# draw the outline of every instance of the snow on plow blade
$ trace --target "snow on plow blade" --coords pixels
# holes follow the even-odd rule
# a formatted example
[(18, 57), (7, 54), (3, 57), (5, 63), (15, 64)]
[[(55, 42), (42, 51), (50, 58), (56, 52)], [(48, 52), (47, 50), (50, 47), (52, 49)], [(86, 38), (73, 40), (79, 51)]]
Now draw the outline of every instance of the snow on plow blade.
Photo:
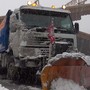
[(81, 86), (84, 86), (86, 88), (90, 88), (90, 67), (87, 65), (90, 63), (89, 59), (90, 61), (90, 57), (88, 58), (85, 56), (81, 54), (77, 53), (75, 53), (75, 56), (70, 55), (70, 52), (69, 55), (64, 55), (66, 56), (60, 55), (60, 59), (59, 56), (57, 56), (58, 58), (55, 57), (51, 60), (49, 62), (43, 69), (41, 73), (41, 74), (42, 90), (50, 90), (51, 82), (56, 79), (59, 78), (61, 78), (69, 80), (73, 80), (73, 81)]

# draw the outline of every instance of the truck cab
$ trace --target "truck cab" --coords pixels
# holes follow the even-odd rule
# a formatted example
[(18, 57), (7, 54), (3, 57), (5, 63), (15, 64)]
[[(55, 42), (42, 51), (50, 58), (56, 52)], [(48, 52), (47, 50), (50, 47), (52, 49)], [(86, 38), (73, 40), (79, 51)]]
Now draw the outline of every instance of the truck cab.
[[(53, 22), (54, 29), (55, 43), (55, 48), (56, 52), (55, 55), (59, 53), (65, 52), (69, 47), (70, 46), (72, 46), (72, 48), (77, 48), (76, 31), (76, 30), (73, 25), (70, 15), (70, 12), (66, 10), (59, 8), (53, 8), (38, 6), (31, 6), (25, 5), (27, 6), (22, 6), (15, 12), (14, 13), (16, 17), (16, 20), (14, 20), (16, 26), (16, 28), (12, 28), (15, 27), (12, 23), (11, 21), (11, 23), (12, 29), (10, 30), (13, 35), (13, 39), (14, 40), (10, 41), (12, 49), (13, 49), (13, 54), (14, 52), (15, 57), (21, 57), (25, 58), (27, 57), (31, 58), (32, 57), (37, 58), (41, 56), (46, 55), (48, 58), (49, 53), (49, 49), (50, 41), (48, 37), (48, 28), (51, 24), (52, 20)], [(11, 20), (13, 21), (12, 18)], [(16, 30), (13, 30), (14, 29)]]

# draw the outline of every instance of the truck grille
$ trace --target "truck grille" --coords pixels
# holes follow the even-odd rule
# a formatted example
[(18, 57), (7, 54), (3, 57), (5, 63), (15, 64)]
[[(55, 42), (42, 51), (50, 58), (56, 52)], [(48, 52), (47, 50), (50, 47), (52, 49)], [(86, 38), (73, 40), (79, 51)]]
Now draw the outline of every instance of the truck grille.
[(49, 52), (49, 48), (41, 48), (41, 55), (46, 55), (48, 58)]

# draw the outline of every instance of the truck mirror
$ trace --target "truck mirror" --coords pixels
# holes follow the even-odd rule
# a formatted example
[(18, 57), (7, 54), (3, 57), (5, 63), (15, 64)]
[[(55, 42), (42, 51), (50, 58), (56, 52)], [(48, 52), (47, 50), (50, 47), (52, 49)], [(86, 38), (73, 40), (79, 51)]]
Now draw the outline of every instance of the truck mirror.
[(78, 33), (79, 31), (79, 23), (75, 23), (75, 33)]

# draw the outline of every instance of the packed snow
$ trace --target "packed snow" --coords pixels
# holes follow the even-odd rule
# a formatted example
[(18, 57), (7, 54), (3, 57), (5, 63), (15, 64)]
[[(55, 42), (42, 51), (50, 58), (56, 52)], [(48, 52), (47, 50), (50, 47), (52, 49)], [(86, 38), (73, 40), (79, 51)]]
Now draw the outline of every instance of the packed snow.
[[(71, 80), (67, 80), (62, 78), (58, 78), (60, 79), (53, 80), (51, 84), (50, 90), (88, 90), (86, 89), (82, 86), (79, 86), (79, 84), (77, 84)], [(41, 88), (34, 87), (30, 86), (27, 86), (27, 87), (23, 85), (22, 85), (17, 89), (20, 90), (41, 90)], [(0, 84), (0, 90), (10, 90), (4, 87)], [(14, 88), (13, 90), (15, 90)]]
[[(34, 87), (30, 86), (26, 86), (23, 85), (19, 86), (18, 90), (41, 90), (41, 88)], [(4, 87), (0, 84), (0, 90), (10, 90)], [(17, 89), (12, 89), (15, 90)]]
[(0, 90), (10, 90), (6, 88), (0, 84)]
[(88, 90), (86, 89), (82, 86), (81, 86), (78, 84), (77, 84), (71, 80), (67, 80), (62, 78), (58, 78), (60, 79), (53, 80), (51, 84), (50, 90)]
[(78, 58), (76, 59), (77, 61), (79, 57), (80, 58), (81, 58), (88, 64), (86, 65), (90, 65), (90, 56), (86, 56), (85, 54), (79, 52), (77, 53), (69, 53), (65, 52), (61, 54), (58, 54), (54, 57), (49, 60), (48, 62), (49, 64), (58, 60), (61, 58), (67, 58), (68, 57), (75, 58), (73, 57)]
[(41, 90), (41, 88), (34, 87), (30, 86), (26, 86), (22, 85), (17, 89), (20, 90)]

